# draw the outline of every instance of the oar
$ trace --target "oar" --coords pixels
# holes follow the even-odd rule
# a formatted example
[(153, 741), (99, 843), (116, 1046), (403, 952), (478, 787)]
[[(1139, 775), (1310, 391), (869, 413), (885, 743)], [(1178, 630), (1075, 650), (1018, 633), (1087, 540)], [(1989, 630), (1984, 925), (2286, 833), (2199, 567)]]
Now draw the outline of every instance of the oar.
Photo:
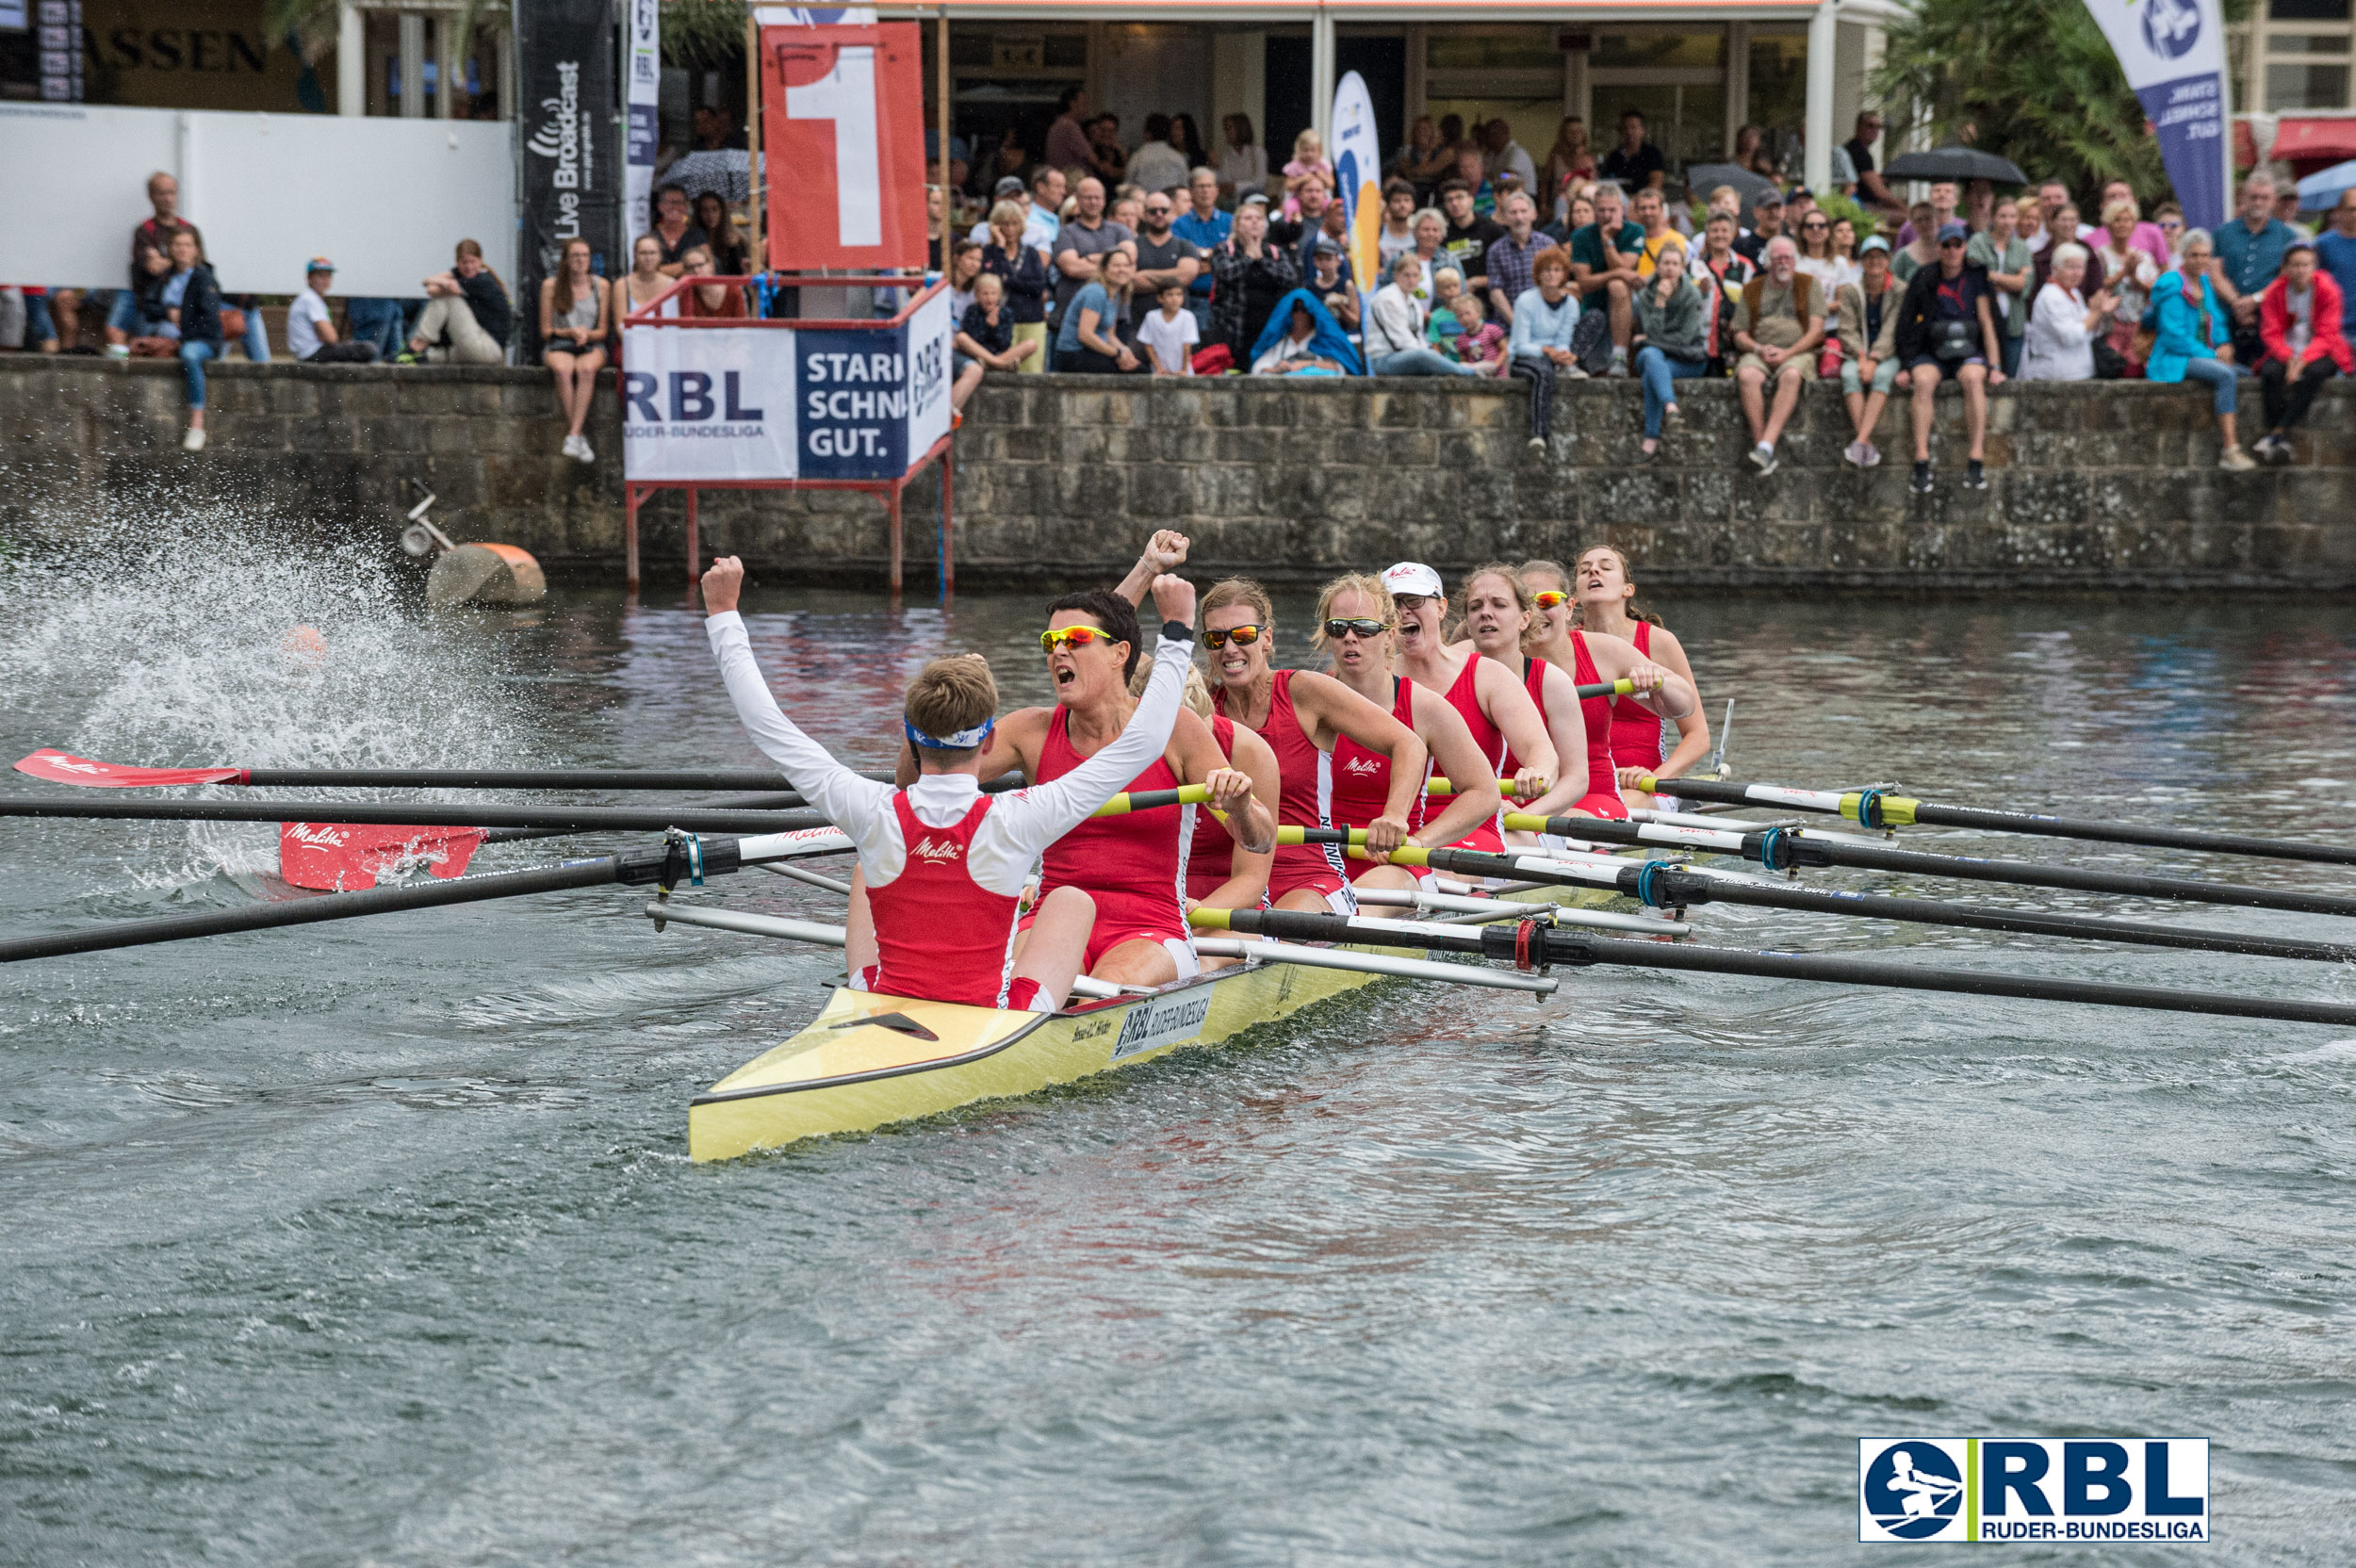
[(1602, 964), (1839, 983), (2337, 1025), (2356, 1024), (2356, 1004), (2255, 998), (2166, 988), (1881, 963), (1841, 956), (1773, 953), (1628, 940), (1553, 928), (1531, 922), (1510, 928), (1488, 926), (1476, 930), (1390, 922), (1285, 910), (1197, 908), (1188, 915), (1193, 925), (1302, 941), (1399, 943), (1406, 939), (1436, 951), (1464, 953), (1514, 964), (1517, 969)]
[[(827, 923), (724, 910), (708, 909), (673, 903), (648, 903), (642, 911), (653, 922), (658, 932), (674, 923), (841, 948), (845, 944), (845, 927)], [(1072, 994), (1095, 999), (1114, 998), (1124, 994), (1123, 987), (1083, 974), (1073, 980)]]
[(1197, 938), (1192, 945), (1203, 956), (1382, 974), (1402, 978), (1435, 980), (1452, 984), (1551, 994), (1560, 985), (1554, 978), (1503, 972), (1484, 968), (1355, 952), (1345, 949), (1297, 946), (1274, 941), (1246, 941), (1214, 938)]
[(826, 825), (815, 811), (792, 812), (579, 806), (566, 804), (436, 803), (368, 801), (221, 800), (147, 799), (94, 801), (55, 797), (0, 797), (0, 816), (172, 821), (345, 823), (430, 826), (532, 827), (577, 832), (615, 830), (660, 831), (675, 827), (693, 832), (751, 834)]
[(848, 848), (848, 840), (831, 829), (705, 841), (677, 836), (662, 845), (544, 868), (308, 898), (191, 915), (116, 923), (43, 937), (0, 940), (0, 963), (61, 956), (609, 884), (674, 886), (736, 871), (743, 866)]
[(1912, 825), (1955, 826), (2057, 838), (2356, 866), (2356, 848), (2212, 831), (2051, 816), (2001, 809), (1944, 806), (1872, 789), (1843, 792), (1805, 790), (1768, 785), (1647, 776), (1637, 780), (1639, 790), (1738, 805), (1759, 805), (1843, 817), (1870, 828)]
[(1677, 908), (1716, 902), (1908, 923), (2314, 961), (2356, 961), (2356, 945), (2092, 918), (1996, 909), (1918, 899), (1806, 888), (1730, 873), (1602, 856), (1588, 859), (1436, 849), (1395, 851), (1394, 863), (1419, 864), (1478, 875), (1523, 878), (1557, 885), (1606, 888), (1656, 908)]
[(1178, 805), (1199, 805), (1207, 803), (1209, 792), (1206, 785), (1195, 784), (1161, 790), (1124, 792), (1115, 795), (1092, 814), (1100, 818)]
[(2097, 871), (2021, 861), (1955, 857), (1897, 850), (1857, 841), (1857, 836), (1774, 826), (1749, 832), (1632, 823), (1583, 817), (1540, 817), (1525, 813), (1507, 813), (1506, 827), (1612, 843), (1677, 847), (1708, 854), (1741, 856), (1776, 872), (1805, 866), (1832, 866), (2308, 913), (2356, 916), (2356, 898), (2261, 889), (2221, 882)]

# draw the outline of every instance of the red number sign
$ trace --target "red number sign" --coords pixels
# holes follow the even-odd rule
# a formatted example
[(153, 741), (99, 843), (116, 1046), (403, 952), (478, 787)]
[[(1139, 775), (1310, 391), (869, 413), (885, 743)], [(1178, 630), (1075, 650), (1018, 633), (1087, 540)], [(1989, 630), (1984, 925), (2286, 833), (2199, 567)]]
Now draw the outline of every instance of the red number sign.
[(762, 29), (763, 147), (768, 176), (769, 265), (777, 270), (924, 268), (927, 261), (921, 57), (918, 26), (908, 22)]

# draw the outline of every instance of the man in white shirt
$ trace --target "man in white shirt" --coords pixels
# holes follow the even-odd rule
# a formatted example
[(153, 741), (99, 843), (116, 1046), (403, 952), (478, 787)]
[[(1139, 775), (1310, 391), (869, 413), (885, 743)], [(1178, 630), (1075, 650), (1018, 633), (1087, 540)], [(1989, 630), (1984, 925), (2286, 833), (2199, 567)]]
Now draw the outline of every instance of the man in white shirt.
[(1148, 192), (1169, 192), (1187, 184), (1189, 168), (1185, 152), (1171, 142), (1172, 128), (1170, 117), (1156, 112), (1146, 117), (1143, 142), (1131, 155), (1127, 169), (1128, 181)]
[(311, 363), (371, 363), (378, 357), (374, 344), (339, 342), (325, 298), (333, 284), (334, 265), (326, 256), (314, 256), (306, 270), (306, 288), (295, 298), (289, 309), (286, 324), (287, 349), (297, 361)]
[(1513, 139), (1509, 122), (1500, 117), (1492, 120), (1481, 133), (1484, 168), (1491, 178), (1509, 172), (1519, 177), (1523, 191), (1535, 192), (1538, 183), (1535, 166), (1530, 155)]

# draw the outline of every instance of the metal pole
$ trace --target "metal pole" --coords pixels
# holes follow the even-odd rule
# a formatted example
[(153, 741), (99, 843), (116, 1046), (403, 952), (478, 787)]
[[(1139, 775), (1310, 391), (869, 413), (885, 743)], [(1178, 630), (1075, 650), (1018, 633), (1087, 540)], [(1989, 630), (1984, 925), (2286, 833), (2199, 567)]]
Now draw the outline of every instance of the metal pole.
[(643, 496), (641, 487), (626, 483), (625, 555), (626, 589), (632, 596), (638, 593), (640, 583), (638, 535), (639, 510)]
[(943, 448), (941, 460), (941, 518), (940, 581), (941, 596), (944, 602), (954, 593), (955, 580), (952, 504), (954, 444)]
[(747, 73), (747, 126), (749, 225), (751, 232), (747, 237), (748, 253), (755, 259), (755, 271), (767, 270), (766, 237), (761, 225), (762, 199), (762, 170), (761, 158), (761, 115), (759, 27), (757, 22), (748, 16), (745, 28)]
[(902, 496), (904, 479), (890, 485), (886, 492), (890, 537), (890, 591), (896, 604), (903, 588), (903, 517)]
[(690, 483), (686, 488), (686, 551), (688, 590), (691, 600), (695, 593), (700, 574), (700, 555), (698, 514), (697, 510), (699, 488)]
[(951, 80), (949, 56), (949, 10), (945, 0), (940, 7), (937, 39), (938, 146), (943, 202), (941, 227), (941, 270), (945, 276), (949, 270), (954, 230), (954, 194), (949, 180), (951, 127)]

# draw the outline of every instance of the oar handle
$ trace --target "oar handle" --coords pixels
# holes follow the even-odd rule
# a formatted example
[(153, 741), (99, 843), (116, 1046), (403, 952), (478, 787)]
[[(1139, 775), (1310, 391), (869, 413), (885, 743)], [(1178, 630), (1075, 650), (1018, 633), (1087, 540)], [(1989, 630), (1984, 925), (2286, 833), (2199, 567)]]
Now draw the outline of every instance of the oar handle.
[(1206, 804), (1209, 798), (1208, 786), (1201, 784), (1191, 784), (1170, 789), (1122, 792), (1115, 795), (1092, 814), (1099, 818), (1172, 806)]

